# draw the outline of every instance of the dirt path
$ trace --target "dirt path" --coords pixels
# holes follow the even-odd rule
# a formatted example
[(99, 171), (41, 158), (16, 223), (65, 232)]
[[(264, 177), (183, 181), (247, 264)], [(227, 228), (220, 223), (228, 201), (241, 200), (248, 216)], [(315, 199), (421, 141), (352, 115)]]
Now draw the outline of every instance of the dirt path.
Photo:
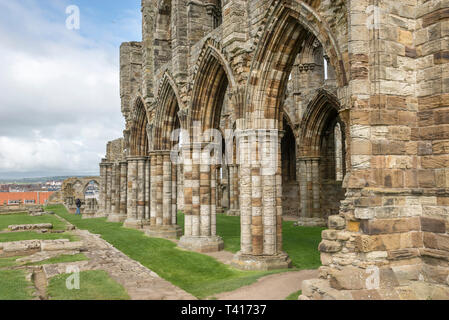
[(234, 291), (215, 295), (213, 296), (219, 300), (283, 300), (291, 294), (300, 290), (304, 280), (312, 279), (318, 277), (318, 270), (302, 270), (304, 271), (289, 272), (267, 276), (258, 280), (258, 282), (248, 286), (240, 288)]

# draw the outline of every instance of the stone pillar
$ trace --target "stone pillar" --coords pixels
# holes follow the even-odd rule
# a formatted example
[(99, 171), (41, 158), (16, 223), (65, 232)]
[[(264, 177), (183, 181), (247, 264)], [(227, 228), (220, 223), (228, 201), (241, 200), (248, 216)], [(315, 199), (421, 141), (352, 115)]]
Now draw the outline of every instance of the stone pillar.
[(170, 151), (156, 151), (151, 154), (151, 175), (150, 179), (151, 183), (151, 222), (149, 227), (145, 231), (147, 235), (151, 237), (177, 239), (182, 233), (181, 228), (177, 225), (176, 188), (176, 166), (171, 162)]
[(145, 191), (144, 196), (145, 206), (143, 224), (145, 226), (149, 226), (150, 224), (150, 203), (151, 199), (150, 194), (151, 177), (150, 173), (151, 167), (150, 169), (151, 162), (149, 156), (145, 162), (144, 170), (145, 172)]
[(112, 178), (113, 180), (112, 173), (112, 168), (113, 164), (111, 163), (107, 163), (106, 168), (106, 209), (104, 213), (105, 216), (109, 216), (112, 212)]
[(137, 188), (138, 186), (137, 193), (137, 219), (139, 222), (143, 222), (145, 218), (145, 165), (146, 159), (142, 158), (141, 158), (137, 160), (137, 168), (138, 166), (137, 175)]
[(172, 219), (171, 224), (176, 225), (177, 223), (177, 219), (178, 209), (177, 205), (178, 195), (178, 183), (177, 179), (178, 175), (178, 166), (175, 164), (171, 164), (171, 176), (172, 190), (171, 194), (172, 198), (172, 213), (171, 215)]
[(177, 202), (176, 200), (177, 206), (177, 210), (183, 211), (184, 209), (184, 181), (183, 164), (180, 164), (176, 166), (177, 172)]
[(107, 181), (106, 176), (107, 172), (106, 165), (106, 159), (103, 159), (101, 163), (100, 164), (100, 185), (99, 206), (99, 210), (98, 214), (101, 215), (105, 213), (106, 209), (106, 183)]
[(117, 194), (117, 198), (118, 204), (116, 208), (117, 213), (112, 215), (108, 217), (108, 222), (124, 222), (127, 217), (127, 194), (128, 190), (127, 185), (127, 173), (128, 163), (125, 161), (123, 161), (118, 164), (118, 172), (119, 172), (118, 176), (119, 180), (117, 188), (118, 190)]
[(229, 170), (229, 177), (230, 199), (230, 209), (228, 213), (228, 215), (235, 216), (240, 216), (240, 208), (239, 201), (240, 203), (239, 190), (239, 165), (235, 164), (228, 166)]
[[(122, 222), (126, 219), (126, 215), (122, 214), (122, 197), (125, 192), (125, 202), (126, 200), (126, 185), (123, 192), (122, 173), (122, 163), (115, 163), (113, 167), (114, 176), (112, 188), (113, 189), (112, 198), (112, 211), (108, 218), (108, 222)], [(126, 184), (126, 180), (124, 183)], [(126, 214), (126, 208), (125, 211)], [(126, 178), (126, 173), (125, 176)]]
[(221, 182), (222, 188), (222, 192), (221, 205), (223, 209), (230, 209), (230, 205), (229, 188), (229, 176), (228, 167), (227, 165), (223, 165), (223, 169), (222, 184)]
[(281, 159), (281, 144), (282, 132), (275, 130), (247, 130), (238, 132), (240, 173), (241, 235), (241, 251), (236, 254), (232, 262), (232, 266), (246, 270), (269, 270), (287, 268), (291, 266), (291, 260), (282, 250), (282, 182)]
[(215, 178), (215, 174), (211, 173), (215, 171), (216, 164), (211, 164), (208, 153), (201, 154), (203, 144), (195, 143), (192, 149), (184, 151), (185, 190), (185, 207), (186, 219), (184, 236), (180, 239), (179, 246), (186, 249), (201, 252), (213, 252), (222, 250), (224, 246), (223, 240), (216, 235), (215, 187), (211, 186), (216, 183)]
[(223, 199), (223, 185), (222, 181), (223, 181), (221, 173), (222, 167), (220, 166), (219, 165), (215, 171), (216, 177), (216, 195), (215, 199), (216, 205), (216, 213), (221, 214), (223, 213), (223, 205), (222, 207)]
[(111, 165), (111, 210), (109, 214), (109, 216), (111, 216), (115, 215), (116, 207), (116, 202), (117, 182), (116, 177), (117, 179), (117, 174), (116, 169), (117, 167), (115, 163)]
[(149, 203), (147, 199), (148, 195), (146, 188), (148, 185), (148, 178), (147, 174), (149, 174), (148, 161), (148, 157), (128, 157), (128, 174), (127, 213), (127, 218), (124, 223), (125, 227), (137, 229), (141, 229), (150, 223), (146, 215), (147, 207)]
[(322, 218), (321, 203), (320, 164), (320, 157), (301, 157), (297, 159), (299, 183), (300, 214), (299, 221), (300, 225), (309, 226), (325, 225), (328, 223)]

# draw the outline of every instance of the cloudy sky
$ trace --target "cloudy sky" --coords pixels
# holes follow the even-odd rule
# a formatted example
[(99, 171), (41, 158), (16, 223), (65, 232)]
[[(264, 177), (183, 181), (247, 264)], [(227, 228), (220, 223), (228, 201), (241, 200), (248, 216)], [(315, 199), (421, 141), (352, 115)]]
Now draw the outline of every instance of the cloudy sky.
[[(119, 81), (119, 47), (121, 42), (141, 40), (140, 0), (0, 0), (0, 178), (16, 178), (61, 175), (97, 175), (99, 170), (98, 164), (105, 154), (106, 142), (121, 137), (124, 125), (120, 110)], [(80, 11), (80, 30), (69, 30), (66, 26), (66, 8), (71, 5), (77, 5)]]

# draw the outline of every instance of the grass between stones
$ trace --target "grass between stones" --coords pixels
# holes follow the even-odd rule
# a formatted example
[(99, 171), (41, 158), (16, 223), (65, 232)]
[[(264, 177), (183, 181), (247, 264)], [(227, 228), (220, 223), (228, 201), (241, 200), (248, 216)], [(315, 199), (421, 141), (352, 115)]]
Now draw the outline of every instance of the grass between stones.
[(79, 274), (80, 285), (79, 290), (75, 289), (71, 290), (68, 289), (66, 283), (68, 277), (73, 276), (69, 274), (60, 275), (50, 279), (47, 289), (47, 293), (51, 301), (52, 300), (129, 300), (130, 298), (123, 287), (112, 279), (105, 271), (99, 270), (93, 271), (84, 271)]
[(21, 266), (36, 266), (54, 264), (74, 262), (85, 261), (89, 259), (82, 253), (72, 255), (62, 255), (42, 261), (30, 263), (20, 263), (15, 261), (23, 257), (21, 256), (12, 257), (4, 258), (0, 258), (0, 269), (8, 268), (12, 267)]
[(23, 256), (18, 256), (16, 257), (0, 258), (0, 269), (4, 269), (5, 268), (17, 266), (19, 264), (15, 261), (18, 259), (22, 257)]
[(68, 233), (63, 233), (59, 234), (55, 233), (44, 233), (44, 234), (32, 231), (26, 231), (24, 232), (16, 232), (6, 233), (0, 234), (0, 242), (12, 242), (16, 241), (35, 240), (48, 240), (67, 239), (71, 241), (77, 241), (78, 237), (75, 236)]
[(6, 215), (2, 215), (0, 219), (0, 231), (5, 230), (11, 225), (37, 224), (48, 223), (53, 223), (53, 230), (64, 230), (66, 226), (64, 222), (60, 220), (56, 217), (50, 215), (38, 216), (34, 217), (30, 216), (26, 213), (19, 213), (21, 214)]
[(23, 270), (0, 270), (0, 300), (29, 300), (33, 298), (32, 296), (33, 292), (32, 285), (29, 281), (26, 280), (25, 273)]
[(80, 254), (70, 255), (62, 255), (42, 261), (31, 263), (30, 263), (25, 264), (31, 266), (46, 265), (53, 264), (66, 263), (84, 261), (88, 260), (88, 258), (82, 253), (78, 253)]
[(299, 298), (299, 297), (302, 293), (301, 289), (300, 291), (293, 293), (286, 298), (285, 300), (293, 300), (297, 301)]
[[(53, 211), (80, 229), (87, 230), (94, 234), (100, 234), (102, 238), (131, 258), (139, 262), (156, 273), (163, 278), (200, 299), (208, 297), (218, 293), (231, 291), (255, 282), (261, 277), (286, 270), (265, 272), (240, 271), (219, 262), (213, 258), (199, 253), (184, 251), (177, 248), (176, 244), (168, 240), (149, 238), (141, 231), (123, 228), (121, 223), (108, 223), (105, 218), (95, 219), (84, 219), (69, 213), (62, 205), (57, 206), (50, 206), (46, 209)], [(232, 217), (218, 216), (218, 233), (224, 238), (226, 249), (230, 251), (239, 251), (236, 242), (239, 237), (239, 218), (228, 219)], [(299, 264), (303, 267), (319, 266), (319, 254), (318, 258), (306, 264), (297, 259)], [(314, 237), (318, 243), (308, 250), (317, 250), (321, 230), (317, 229), (318, 234)], [(180, 214), (179, 225), (183, 226), (183, 218)], [(316, 257), (311, 254), (307, 254), (307, 258)], [(305, 245), (311, 243), (307, 241)]]

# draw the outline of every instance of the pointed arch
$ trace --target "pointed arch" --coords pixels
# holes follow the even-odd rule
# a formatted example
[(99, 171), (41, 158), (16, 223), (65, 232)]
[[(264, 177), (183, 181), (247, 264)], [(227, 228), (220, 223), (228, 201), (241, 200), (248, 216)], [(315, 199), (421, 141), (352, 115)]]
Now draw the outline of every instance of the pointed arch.
[(216, 47), (212, 45), (213, 40), (209, 39), (206, 43), (199, 58), (195, 69), (193, 93), (192, 97), (191, 106), (190, 122), (192, 123), (196, 121), (200, 122), (203, 130), (219, 127), (219, 121), (221, 114), (221, 109), (226, 92), (229, 86), (231, 92), (236, 86), (235, 80), (231, 69), (223, 53)]
[(341, 127), (344, 128), (344, 123), (339, 118), (338, 113), (339, 115), (340, 106), (337, 98), (326, 90), (319, 90), (314, 98), (309, 104), (305, 112), (300, 125), (301, 130), (299, 134), (300, 146), (299, 152), (300, 156), (319, 157), (320, 153), (322, 134), (323, 130), (329, 125), (329, 122), (335, 119), (339, 122)]
[(281, 111), (289, 76), (297, 56), (315, 37), (320, 42), (338, 76), (338, 84), (341, 88), (347, 84), (347, 77), (341, 53), (329, 27), (311, 7), (301, 1), (279, 1), (274, 7), (272, 15), (268, 22), (263, 36), (258, 43), (258, 47), (252, 63), (250, 75), (247, 86), (247, 99), (243, 114), (246, 118), (247, 126), (267, 125), (267, 121), (259, 121), (263, 119), (273, 120), (269, 125), (278, 128), (281, 118)]
[(141, 97), (137, 97), (134, 104), (134, 110), (131, 123), (130, 136), (130, 156), (146, 156), (148, 153), (148, 137), (146, 131), (147, 126), (148, 122), (146, 110), (143, 101)]
[(181, 124), (179, 120), (178, 113), (180, 109), (181, 101), (179, 97), (179, 92), (173, 79), (167, 71), (166, 71), (161, 81), (158, 92), (157, 109), (155, 118), (153, 124), (155, 128), (153, 139), (154, 150), (169, 150), (173, 144), (172, 139), (172, 133), (175, 129), (179, 128)]

